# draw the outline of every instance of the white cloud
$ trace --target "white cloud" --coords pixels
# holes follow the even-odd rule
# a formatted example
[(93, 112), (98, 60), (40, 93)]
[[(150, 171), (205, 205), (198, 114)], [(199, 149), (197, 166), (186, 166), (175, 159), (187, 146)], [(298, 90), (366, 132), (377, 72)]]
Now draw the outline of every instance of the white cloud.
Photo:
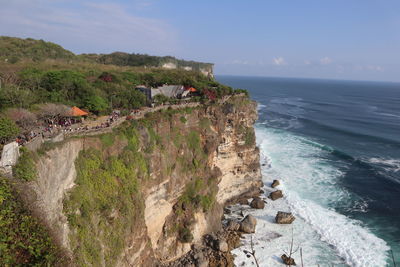
[(322, 65), (326, 65), (332, 63), (332, 59), (328, 57), (325, 57), (320, 59), (320, 62)]
[(248, 61), (244, 60), (234, 60), (229, 64), (242, 65), (248, 65), (249, 63)]
[(273, 58), (273, 62), (274, 64), (279, 66), (281, 65), (285, 65), (287, 64), (284, 58), (282, 57), (276, 57), (278, 58)]
[(383, 72), (384, 70), (384, 68), (380, 66), (376, 65), (368, 65), (365, 67), (367, 70), (379, 72)]
[(360, 71), (379, 72), (383, 72), (385, 71), (384, 68), (378, 65), (356, 65), (353, 67), (355, 71)]
[(308, 60), (304, 60), (304, 64), (306, 65), (310, 65), (311, 63), (312, 62)]
[[(117, 50), (131, 52), (161, 53), (165, 54), (174, 52), (178, 43), (176, 31), (164, 21), (154, 18), (140, 16), (127, 12), (127, 7), (111, 2), (86, 2), (58, 0), (17, 0), (4, 2), (0, 11), (0, 35), (38, 38), (60, 43), (70, 49), (81, 50), (77, 52), (111, 52)], [(147, 5), (151, 1), (139, 1), (140, 5)]]

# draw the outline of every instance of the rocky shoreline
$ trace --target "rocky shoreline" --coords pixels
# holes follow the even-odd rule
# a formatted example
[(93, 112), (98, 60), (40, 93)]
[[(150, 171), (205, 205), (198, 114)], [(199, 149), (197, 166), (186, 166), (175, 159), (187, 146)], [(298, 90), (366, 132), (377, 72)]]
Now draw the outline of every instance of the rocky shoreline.
[[(224, 213), (221, 219), (222, 228), (217, 232), (205, 235), (202, 240), (201, 244), (193, 244), (191, 249), (186, 255), (175, 261), (159, 266), (162, 267), (179, 267), (183, 266), (198, 267), (220, 267), (222, 266), (231, 267), (235, 266), (234, 261), (234, 256), (231, 251), (243, 246), (243, 253), (245, 253), (247, 258), (253, 257), (255, 262), (254, 252), (245, 248), (242, 243), (242, 238), (247, 234), (251, 234), (255, 233), (257, 223), (257, 219), (253, 216), (249, 214), (245, 215), (243, 210), (254, 209), (264, 209), (268, 201), (273, 201), (283, 197), (283, 192), (279, 190), (272, 191), (267, 198), (263, 190), (259, 189), (252, 192), (252, 194), (247, 194), (229, 202), (224, 208)], [(276, 224), (290, 224), (296, 219), (290, 212), (278, 211), (275, 218)], [(289, 265), (296, 265), (294, 259), (284, 253), (281, 257), (283, 264)], [(274, 188), (279, 185), (279, 180), (274, 180), (270, 188)], [(244, 261), (241, 266), (244, 266)], [(259, 264), (254, 262), (257, 266)]]

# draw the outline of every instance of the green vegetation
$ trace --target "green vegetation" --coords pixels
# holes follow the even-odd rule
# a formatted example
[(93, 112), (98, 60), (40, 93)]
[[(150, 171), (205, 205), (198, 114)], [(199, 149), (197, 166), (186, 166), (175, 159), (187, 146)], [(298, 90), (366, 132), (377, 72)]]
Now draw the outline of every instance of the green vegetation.
[(213, 65), (209, 63), (204, 63), (192, 61), (180, 60), (170, 56), (161, 57), (142, 54), (116, 52), (109, 54), (88, 54), (76, 55), (56, 44), (50, 42), (46, 42), (42, 40), (37, 40), (29, 38), (25, 39), (16, 38), (12, 37), (0, 36), (0, 60), (5, 60), (9, 63), (14, 64), (22, 60), (30, 60), (36, 62), (48, 59), (58, 59), (79, 61), (110, 65), (140, 67), (159, 67), (166, 63), (174, 63), (178, 68), (191, 67), (194, 71), (207, 70), (211, 70)]
[(190, 242), (194, 239), (190, 229), (191, 226), (194, 222), (194, 213), (201, 208), (205, 212), (209, 211), (215, 203), (215, 198), (217, 190), (216, 182), (213, 178), (206, 179), (196, 178), (195, 180), (187, 185), (184, 192), (179, 199), (176, 207), (175, 214), (177, 215), (175, 229), (169, 229), (173, 232), (177, 231), (178, 235), (178, 240), (184, 243)]
[(244, 140), (246, 146), (254, 145), (255, 143), (255, 137), (254, 130), (250, 127), (246, 127), (242, 125), (238, 128), (238, 133), (243, 136), (243, 140)]
[(36, 62), (47, 58), (52, 59), (72, 59), (75, 55), (71, 52), (64, 49), (59, 45), (41, 40), (35, 40), (30, 38), (24, 39), (10, 37), (0, 36), (0, 59), (8, 59), (8, 63), (9, 62), (13, 64), (23, 59), (29, 59)]
[(23, 148), (21, 149), (20, 150), (21, 154), (16, 165), (13, 169), (13, 175), (17, 178), (21, 179), (25, 181), (32, 181), (36, 179), (38, 174), (37, 173), (35, 162), (33, 158), (34, 157), (33, 152), (29, 152), (27, 149)]
[(188, 227), (184, 227), (180, 226), (178, 232), (178, 240), (179, 240), (184, 243), (188, 243), (193, 241), (193, 235)]
[(201, 129), (206, 130), (210, 129), (211, 122), (210, 121), (208, 118), (202, 118), (199, 123), (199, 127), (200, 125)]
[(184, 203), (186, 205), (191, 205), (195, 210), (201, 207), (205, 212), (209, 210), (214, 203), (215, 199), (215, 195), (212, 189), (210, 192), (210, 189), (209, 184), (205, 183), (201, 178), (197, 178), (195, 181), (187, 185), (186, 190), (180, 198), (180, 203)]
[(19, 129), (15, 123), (11, 120), (7, 118), (3, 117), (0, 117), (0, 144), (4, 144), (5, 142), (9, 140), (15, 136), (19, 133)]
[(131, 54), (120, 52), (116, 52), (109, 54), (102, 54), (98, 55), (94, 54), (84, 54), (80, 56), (85, 59), (94, 61), (98, 63), (104, 64), (108, 64), (120, 66), (134, 66), (138, 67), (140, 66), (155, 67), (159, 67), (166, 63), (170, 63), (175, 64), (178, 68), (189, 67), (194, 71), (207, 70), (212, 70), (213, 64), (207, 63), (203, 63), (192, 61), (180, 60), (170, 56), (160, 57), (156, 56), (152, 56), (140, 54)]
[(107, 266), (113, 266), (121, 252), (125, 244), (125, 239), (129, 232), (133, 224), (135, 216), (140, 215), (142, 209), (140, 201), (140, 195), (138, 189), (138, 168), (133, 164), (127, 164), (135, 161), (132, 151), (125, 151), (120, 157), (115, 157), (105, 158), (99, 150), (89, 149), (82, 152), (76, 161), (77, 175), (76, 186), (72, 191), (69, 197), (65, 202), (65, 209), (70, 225), (77, 232), (70, 235), (71, 243), (78, 265), (82, 266), (88, 263), (94, 266), (100, 266), (102, 259), (101, 252), (103, 249), (104, 257)]
[(254, 145), (255, 141), (255, 136), (254, 132), (252, 128), (246, 128), (245, 135), (244, 134), (245, 145), (249, 146), (250, 145)]
[[(214, 79), (201, 74), (199, 70), (212, 68), (212, 64), (178, 60), (171, 57), (155, 57), (144, 55), (120, 53), (115, 53), (108, 55), (99, 55), (89, 54), (77, 56), (57, 45), (40, 40), (0, 37), (0, 61), (5, 63), (0, 65), (0, 111), (10, 108), (20, 108), (33, 109), (36, 104), (50, 102), (76, 106), (87, 109), (96, 114), (108, 113), (112, 109), (135, 109), (148, 104), (145, 96), (134, 88), (141, 84), (154, 87), (165, 84), (178, 84), (195, 87), (203, 95), (192, 99), (200, 101), (202, 98), (206, 99), (211, 96), (218, 97), (233, 93), (233, 88), (218, 83)], [(180, 69), (169, 70), (157, 68), (170, 61), (180, 67), (189, 66), (194, 70), (190, 71)], [(160, 96), (159, 103), (176, 102), (177, 100)]]
[(23, 206), (22, 202), (18, 199), (12, 187), (6, 178), (0, 177), (0, 266), (54, 266), (61, 265), (62, 259), (59, 253), (48, 234), (40, 223), (33, 217), (29, 213)]
[(114, 144), (114, 140), (115, 136), (112, 134), (104, 134), (100, 136), (100, 139), (102, 143), (105, 147), (109, 147), (113, 145)]
[(182, 123), (186, 123), (187, 121), (187, 120), (183, 115), (182, 117), (181, 115), (180, 120)]
[[(155, 133), (153, 128), (146, 124), (146, 120), (130, 123), (126, 122), (112, 133), (99, 136), (103, 147), (99, 149), (89, 148), (81, 152), (76, 161), (77, 177), (76, 182), (77, 186), (71, 191), (69, 197), (65, 200), (64, 209), (69, 223), (75, 232), (70, 235), (72, 248), (78, 265), (87, 265), (100, 266), (104, 256), (106, 266), (113, 266), (125, 245), (126, 239), (135, 223), (142, 216), (143, 208), (143, 203), (139, 188), (141, 182), (146, 181), (149, 175), (148, 163), (144, 153), (140, 152), (141, 142), (138, 132), (139, 129), (146, 129), (148, 136), (147, 144), (142, 145), (149, 147), (160, 146), (159, 138)], [(117, 138), (127, 140), (128, 144), (118, 156), (111, 156), (102, 152), (114, 145)]]

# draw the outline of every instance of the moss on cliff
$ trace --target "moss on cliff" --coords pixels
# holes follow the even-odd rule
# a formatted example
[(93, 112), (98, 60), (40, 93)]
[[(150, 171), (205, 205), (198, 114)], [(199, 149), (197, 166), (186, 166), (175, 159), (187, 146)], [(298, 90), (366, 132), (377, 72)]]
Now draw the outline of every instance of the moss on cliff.
[(45, 229), (25, 208), (10, 184), (6, 179), (0, 176), (0, 266), (55, 266), (63, 263), (59, 253)]

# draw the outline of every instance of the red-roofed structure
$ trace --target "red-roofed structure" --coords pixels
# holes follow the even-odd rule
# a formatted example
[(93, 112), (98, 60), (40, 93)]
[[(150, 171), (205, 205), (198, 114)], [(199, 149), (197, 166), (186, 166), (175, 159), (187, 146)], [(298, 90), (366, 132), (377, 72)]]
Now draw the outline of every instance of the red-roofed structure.
[(82, 110), (75, 106), (71, 108), (71, 116), (77, 117), (80, 116), (87, 116), (88, 114), (88, 113)]

